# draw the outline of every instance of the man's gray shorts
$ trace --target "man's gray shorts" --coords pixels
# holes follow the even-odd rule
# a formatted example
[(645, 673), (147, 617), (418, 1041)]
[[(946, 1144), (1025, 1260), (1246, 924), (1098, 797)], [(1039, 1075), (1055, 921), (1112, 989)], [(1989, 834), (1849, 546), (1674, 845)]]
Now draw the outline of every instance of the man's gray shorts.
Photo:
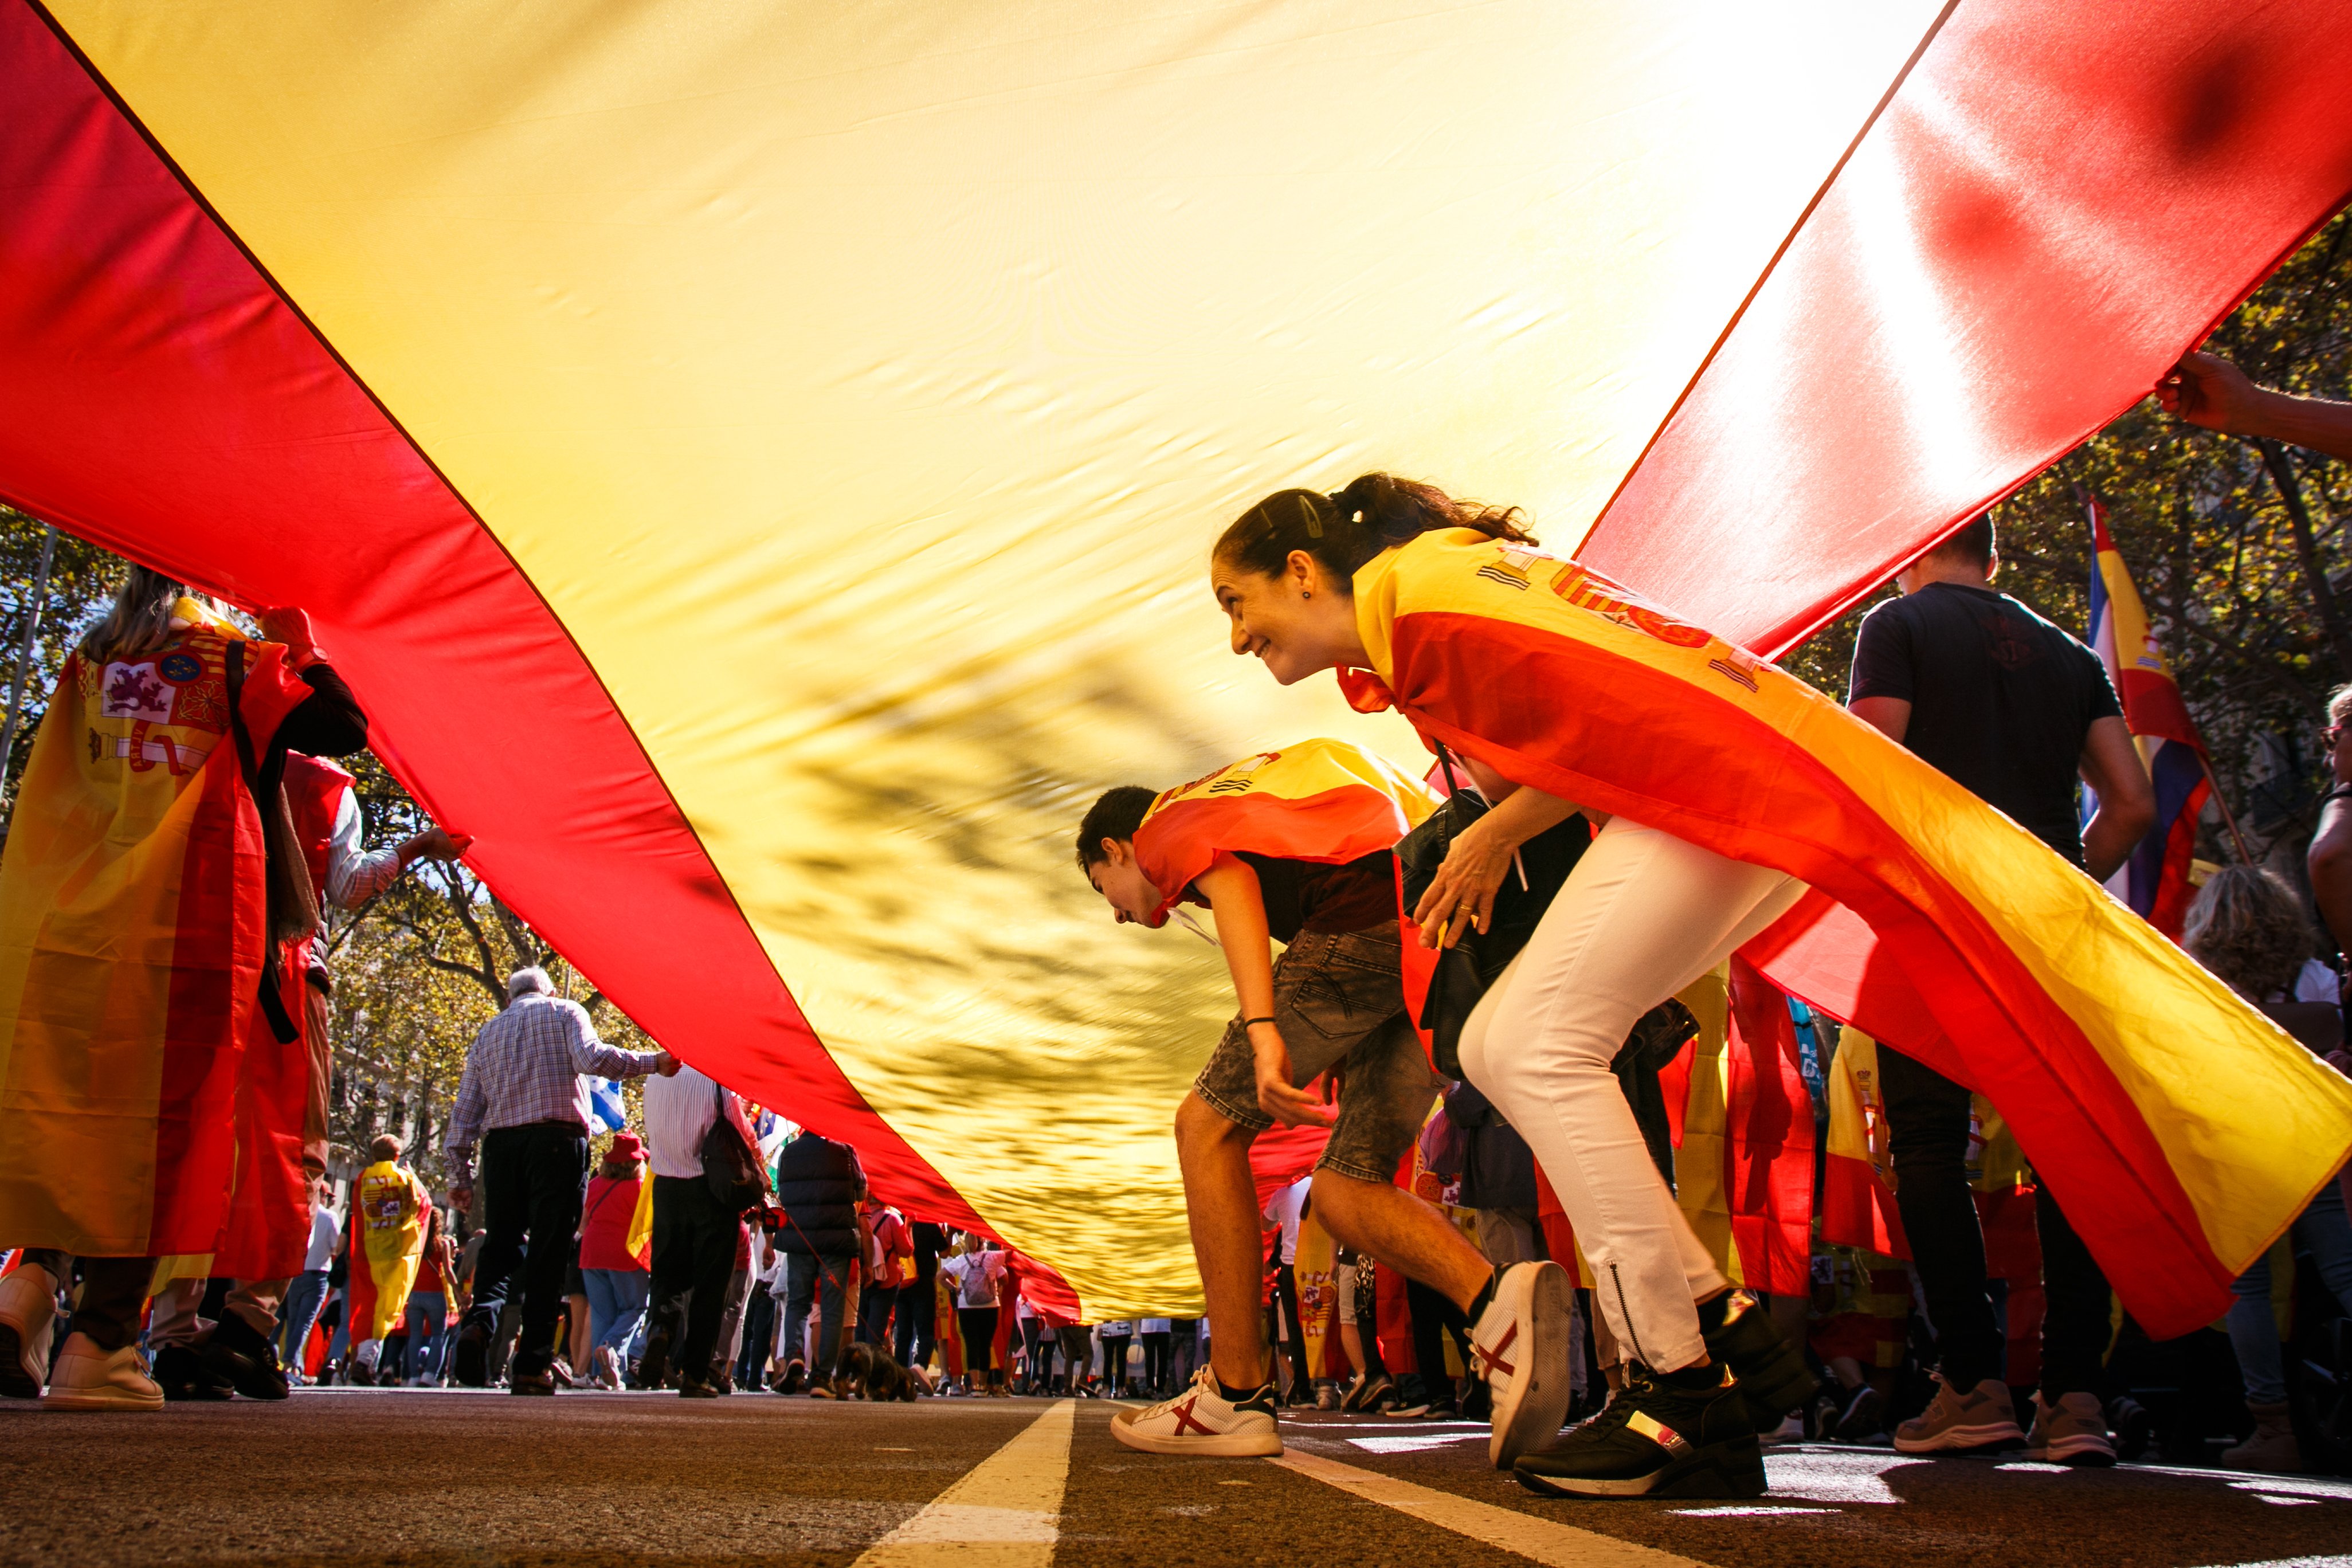
[[(1338, 1066), (1341, 1088), (1337, 1122), (1318, 1165), (1366, 1182), (1390, 1183), (1428, 1115), (1439, 1084), (1404, 1009), (1400, 967), (1401, 936), (1397, 926), (1387, 925), (1353, 932), (1301, 931), (1274, 964), (1274, 1017), (1289, 1052), (1294, 1085), (1301, 1086)], [(1261, 1132), (1273, 1124), (1257, 1101), (1253, 1050), (1237, 1014), (1194, 1084), (1194, 1092), (1212, 1109), (1239, 1126)]]

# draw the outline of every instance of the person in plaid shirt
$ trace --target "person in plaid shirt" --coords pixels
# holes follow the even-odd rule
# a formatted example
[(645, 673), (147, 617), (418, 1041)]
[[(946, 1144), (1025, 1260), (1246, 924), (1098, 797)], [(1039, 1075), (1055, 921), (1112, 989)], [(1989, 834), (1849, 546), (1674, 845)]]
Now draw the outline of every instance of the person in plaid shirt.
[(621, 1079), (677, 1072), (678, 1064), (667, 1051), (632, 1052), (601, 1041), (584, 1008), (555, 995), (547, 973), (532, 966), (509, 976), (508, 1007), (483, 1026), (471, 1047), (443, 1144), (453, 1180), (451, 1200), (459, 1209), (472, 1209), (476, 1147), (480, 1148), (486, 1238), (478, 1267), (473, 1303), (456, 1343), (455, 1368), (460, 1384), (483, 1386), (488, 1347), (519, 1267), (523, 1274), (521, 1329), (509, 1379), (512, 1394), (553, 1394), (552, 1336), (563, 1303), (565, 1275), (585, 1199), (590, 1125), (589, 1075)]

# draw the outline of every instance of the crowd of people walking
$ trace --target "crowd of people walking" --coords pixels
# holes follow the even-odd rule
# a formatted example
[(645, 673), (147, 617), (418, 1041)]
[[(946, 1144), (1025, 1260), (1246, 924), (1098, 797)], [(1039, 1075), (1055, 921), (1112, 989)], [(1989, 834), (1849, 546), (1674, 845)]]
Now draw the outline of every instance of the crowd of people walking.
[[(473, 1041), (439, 1150), (449, 1181), (436, 1197), (398, 1137), (375, 1138), (355, 1174), (330, 1179), (324, 1109), (330, 1050), (321, 904), (350, 906), (467, 841), (436, 830), (368, 854), (341, 757), (366, 744), (366, 718), (295, 610), (266, 611), (257, 640), (184, 586), (141, 568), (68, 661), (27, 770), (0, 873), (9, 1026), (0, 1097), (0, 1395), (89, 1410), (284, 1396), (299, 1384), (791, 1394), (822, 1400), (1049, 1394), (1127, 1399), (1115, 1436), (1150, 1454), (1275, 1454), (1288, 1408), (1486, 1422), (1491, 1462), (1549, 1494), (1753, 1497), (1765, 1445), (1806, 1438), (1883, 1443), (1921, 1456), (2011, 1447), (2070, 1466), (2204, 1442), (2185, 1398), (2160, 1422), (2133, 1369), (2212, 1382), (2116, 1309), (2147, 1281), (2109, 1277), (2110, 1238), (2070, 1219), (2090, 1164), (2032, 1121), (2032, 1267), (1994, 1266), (1981, 1177), (1998, 1119), (2032, 1120), (1998, 1073), (2014, 1000), (2079, 956), (2019, 927), (1951, 967), (1948, 887), (1976, 886), (1955, 845), (1982, 845), (2083, 943), (2129, 917), (2092, 889), (2123, 870), (2157, 821), (2156, 794), (2106, 669), (2084, 644), (2000, 591), (1993, 521), (1979, 516), (1911, 563), (1861, 628), (1845, 709), (1538, 546), (1517, 514), (1379, 473), (1333, 492), (1281, 490), (1243, 514), (1216, 545), (1210, 583), (1242, 653), (1286, 685), (1330, 668), (1359, 710), (1402, 710), (1436, 758), (1421, 779), (1347, 742), (1321, 738), (1243, 759), (1188, 785), (1109, 789), (1077, 826), (1077, 865), (1120, 921), (1157, 928), (1186, 904), (1206, 908), (1234, 981), (1235, 1012), (1172, 1119), (1206, 1316), (1090, 1322), (1061, 1278), (971, 1225), (893, 1207), (853, 1151), (660, 1050), (621, 1050), (537, 967), (520, 968)], [(1889, 1228), (1884, 1248), (1816, 1230), (1771, 1287), (1696, 1231), (1676, 1187), (1680, 1125), (1659, 1083), (1704, 1034), (1692, 989), (1727, 973), (1751, 1028), (1785, 1029), (1815, 1127), (1786, 1142), (1822, 1182), (1843, 1079), (1854, 1079)], [(2234, 864), (2205, 873), (2175, 948), (2128, 942), (2114, 973), (2160, 981), (2314, 1095), (2345, 1071), (2340, 987), (2298, 890), (2273, 868)], [(2275, 1303), (2290, 1269), (2320, 1315), (2352, 1314), (2352, 1222), (2329, 1173), (2271, 1250), (2239, 1270), (2225, 1335), (2243, 1409), (2229, 1463), (2293, 1470), (2343, 1439), (2352, 1405), (2296, 1413)], [(1745, 971), (1821, 892), (1844, 903), (1907, 978), (1910, 1034), (1867, 1041)], [(2352, 687), (2328, 708), (2335, 780), (2307, 867), (2328, 930), (2352, 930)], [(2168, 384), (2170, 405), (2211, 422), (2248, 406), (2226, 366), (2193, 355)], [(1879, 793), (1770, 748), (1801, 731), (1895, 782)], [(1268, 1173), (1260, 1144), (1275, 1127), (1320, 1129), (1307, 1168)], [(609, 1127), (596, 1080), (643, 1080), (639, 1126)], [(1524, 675), (1507, 693), (1461, 674), (1508, 663)], [(2352, 447), (2323, 411), (2294, 428)], [(1742, 727), (1735, 760), (1708, 727)]]

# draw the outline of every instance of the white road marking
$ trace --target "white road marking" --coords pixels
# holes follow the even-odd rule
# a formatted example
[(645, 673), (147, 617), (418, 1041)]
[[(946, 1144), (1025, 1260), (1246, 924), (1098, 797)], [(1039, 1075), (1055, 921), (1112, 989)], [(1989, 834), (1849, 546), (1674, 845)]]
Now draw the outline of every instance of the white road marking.
[(915, 1568), (921, 1564), (952, 1563), (961, 1568), (1051, 1568), (1068, 1472), (1075, 1401), (1058, 1401), (996, 1452), (949, 1487), (928, 1506), (885, 1536), (858, 1558), (854, 1568)]
[(1466, 1441), (1486, 1441), (1488, 1435), (1486, 1427), (1473, 1432), (1435, 1434), (1422, 1434), (1347, 1438), (1350, 1445), (1375, 1454), (1393, 1454), (1426, 1451)]
[(1904, 1466), (1930, 1462), (1885, 1450), (1833, 1450), (1810, 1447), (1806, 1449), (1767, 1451), (1765, 1463), (1771, 1493), (1777, 1497), (1835, 1503), (1893, 1505), (1903, 1501), (1882, 1479), (1884, 1472)]
[(1455, 1495), (1291, 1449), (1269, 1461), (1374, 1502), (1551, 1568), (1702, 1568), (1695, 1560)]
[(1753, 1505), (1727, 1505), (1706, 1508), (1669, 1510), (1665, 1510), (1678, 1517), (1703, 1518), (1792, 1516), (1815, 1517), (1834, 1517), (1841, 1511), (1833, 1508), (1786, 1507)]
[(2212, 1565), (2212, 1568), (2352, 1568), (2352, 1556), (2332, 1555), (2328, 1556), (2307, 1556), (2245, 1563)]

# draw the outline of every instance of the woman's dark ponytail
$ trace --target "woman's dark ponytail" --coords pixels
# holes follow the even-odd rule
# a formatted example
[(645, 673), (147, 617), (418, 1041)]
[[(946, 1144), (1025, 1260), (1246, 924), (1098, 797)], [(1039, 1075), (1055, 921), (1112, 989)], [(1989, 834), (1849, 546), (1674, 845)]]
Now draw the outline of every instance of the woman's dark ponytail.
[(1537, 541), (1521, 524), (1521, 510), (1455, 500), (1435, 487), (1382, 473), (1368, 473), (1329, 495), (1302, 489), (1279, 490), (1257, 503), (1227, 529), (1213, 552), (1216, 560), (1252, 574), (1280, 576), (1293, 551), (1305, 551), (1345, 584), (1362, 565), (1384, 551), (1439, 529), (1469, 528), (1496, 539), (1532, 544)]

